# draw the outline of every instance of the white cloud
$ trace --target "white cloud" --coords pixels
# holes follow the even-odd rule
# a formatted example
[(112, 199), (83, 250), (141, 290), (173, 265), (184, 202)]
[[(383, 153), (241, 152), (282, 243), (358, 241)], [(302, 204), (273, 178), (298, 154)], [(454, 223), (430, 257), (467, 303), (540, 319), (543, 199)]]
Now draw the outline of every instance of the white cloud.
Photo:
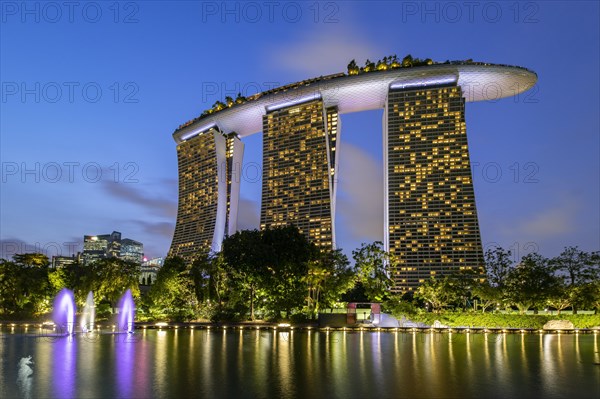
[(356, 240), (369, 241), (382, 240), (383, 236), (383, 171), (379, 162), (374, 158), (361, 149), (349, 143), (344, 143), (340, 150), (340, 158), (338, 186), (337, 214), (339, 222), (337, 227), (338, 231), (342, 228), (348, 231), (351, 237)]
[(577, 201), (570, 199), (564, 199), (560, 205), (550, 208), (544, 209), (533, 215), (529, 219), (517, 224), (516, 230), (520, 233), (541, 238), (563, 235), (575, 231), (575, 224), (578, 207)]
[(341, 72), (345, 72), (347, 63), (354, 58), (361, 65), (367, 58), (374, 59), (381, 57), (383, 53), (376, 44), (368, 42), (364, 37), (354, 32), (339, 28), (334, 31), (316, 30), (306, 33), (297, 42), (287, 42), (267, 49), (271, 67), (279, 69), (305, 73), (309, 76), (317, 76)]

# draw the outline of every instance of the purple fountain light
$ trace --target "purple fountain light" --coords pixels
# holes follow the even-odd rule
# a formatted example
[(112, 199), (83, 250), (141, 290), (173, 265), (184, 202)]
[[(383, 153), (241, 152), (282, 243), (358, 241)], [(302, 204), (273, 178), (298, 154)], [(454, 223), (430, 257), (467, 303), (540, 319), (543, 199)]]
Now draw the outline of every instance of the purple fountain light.
[(56, 295), (53, 306), (53, 320), (55, 324), (60, 327), (58, 328), (65, 327), (68, 335), (73, 334), (75, 321), (75, 303), (73, 291), (66, 288), (64, 288)]
[(134, 325), (135, 310), (135, 306), (132, 295), (130, 290), (128, 289), (119, 300), (118, 309), (119, 307), (119, 322), (118, 327), (121, 331), (125, 331), (128, 333), (133, 333)]

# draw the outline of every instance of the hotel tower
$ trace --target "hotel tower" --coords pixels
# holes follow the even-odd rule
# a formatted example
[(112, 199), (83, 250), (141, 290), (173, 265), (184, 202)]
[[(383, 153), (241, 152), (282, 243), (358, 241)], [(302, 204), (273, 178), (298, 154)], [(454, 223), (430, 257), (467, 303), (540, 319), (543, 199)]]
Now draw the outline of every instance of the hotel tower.
[(263, 178), (260, 225), (261, 229), (294, 224), (308, 239), (319, 247), (332, 249), (335, 244), (335, 213), (336, 147), (339, 126), (337, 108), (325, 108), (322, 100), (318, 99), (282, 108), (276, 107), (270, 108), (263, 118)]
[(464, 100), (461, 89), (452, 78), (447, 83), (417, 86), (407, 83), (390, 87), (384, 112), (384, 199), (385, 249), (396, 257), (390, 269), (396, 292), (412, 290), (429, 277), (443, 276), (464, 269), (479, 270), (483, 264), (483, 256), (474, 195), (466, 132)]
[(228, 98), (226, 104), (218, 102), (199, 117), (180, 126), (173, 134), (177, 147), (179, 170), (179, 203), (176, 228), (169, 255), (180, 255), (190, 262), (204, 250), (219, 251), (223, 238), (236, 232), (242, 157), (244, 148), (240, 138), (263, 132), (262, 197), (259, 222), (261, 229), (293, 224), (312, 242), (322, 249), (336, 248), (335, 213), (339, 155), (340, 115), (360, 111), (383, 109), (384, 191), (384, 248), (394, 256), (387, 268), (397, 293), (411, 291), (431, 277), (443, 277), (461, 270), (480, 270), (483, 265), (483, 255), (475, 201), (465, 122), (465, 102), (495, 100), (528, 91), (537, 82), (537, 75), (526, 68), (469, 61), (448, 61), (442, 64), (428, 60), (415, 63), (379, 63), (362, 69), (350, 64), (347, 72), (315, 78), (280, 87), (248, 97)]
[(235, 133), (223, 134), (217, 127), (213, 126), (197, 135), (181, 142), (177, 147), (179, 176), (179, 203), (176, 226), (169, 256), (180, 256), (190, 263), (203, 252), (210, 251), (216, 252), (220, 250), (223, 238), (236, 232), (242, 157), (244, 148), (243, 144)]

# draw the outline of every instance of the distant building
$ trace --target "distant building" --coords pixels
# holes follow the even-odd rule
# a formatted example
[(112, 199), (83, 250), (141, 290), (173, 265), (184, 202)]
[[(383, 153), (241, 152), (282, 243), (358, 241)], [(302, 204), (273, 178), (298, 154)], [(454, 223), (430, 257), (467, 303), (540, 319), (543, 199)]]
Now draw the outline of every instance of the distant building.
[(81, 261), (81, 253), (76, 254), (78, 255), (68, 256), (53, 256), (52, 259), (52, 268), (59, 268), (78, 263), (82, 262)]
[(143, 256), (143, 244), (127, 238), (121, 240), (121, 233), (114, 230), (111, 234), (99, 235), (84, 235), (84, 241), (82, 259), (84, 265), (88, 265), (94, 262), (102, 259), (115, 258), (133, 261), (141, 264)]
[(151, 285), (155, 283), (158, 272), (165, 262), (163, 256), (158, 258), (154, 258), (149, 260), (145, 260), (141, 265), (141, 272), (139, 282), (142, 285)]
[(108, 258), (108, 250), (109, 242), (105, 235), (99, 236), (89, 236), (84, 236), (83, 253), (83, 264), (88, 265), (98, 260)]
[(120, 257), (121, 259), (134, 262), (140, 264), (143, 262), (143, 244), (137, 241), (130, 239), (126, 238), (121, 240)]

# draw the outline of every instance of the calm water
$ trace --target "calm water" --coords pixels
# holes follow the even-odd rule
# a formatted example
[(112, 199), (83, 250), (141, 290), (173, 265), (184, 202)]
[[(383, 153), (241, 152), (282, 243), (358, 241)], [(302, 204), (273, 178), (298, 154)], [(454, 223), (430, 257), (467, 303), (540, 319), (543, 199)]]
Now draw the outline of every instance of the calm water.
[[(325, 397), (329, 398), (454, 397), (541, 397), (600, 398), (600, 364), (600, 335), (522, 335), (411, 333), (272, 331), (137, 330), (133, 339), (123, 335), (97, 335), (92, 339), (81, 336), (55, 339), (5, 330), (0, 331), (0, 397), (62, 398), (157, 397)], [(31, 355), (33, 373), (27, 378), (27, 369), (19, 371), (19, 360)]]

